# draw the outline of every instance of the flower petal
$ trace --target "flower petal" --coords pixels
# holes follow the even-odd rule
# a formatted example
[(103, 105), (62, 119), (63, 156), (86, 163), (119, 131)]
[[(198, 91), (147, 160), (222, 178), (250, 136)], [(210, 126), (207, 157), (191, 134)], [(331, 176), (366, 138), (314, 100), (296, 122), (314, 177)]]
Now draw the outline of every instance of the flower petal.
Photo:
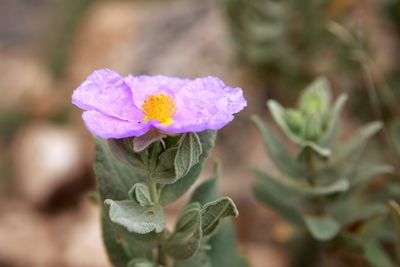
[(140, 109), (136, 108), (133, 102), (131, 90), (128, 85), (124, 82), (124, 78), (114, 71), (107, 69), (102, 69), (93, 72), (73, 93), (72, 98), (72, 103), (84, 110), (96, 110), (104, 114), (128, 121), (136, 121), (144, 116)]
[(117, 118), (105, 115), (97, 111), (91, 110), (93, 111), (86, 111), (81, 115), (89, 131), (93, 134), (102, 138), (122, 138), (134, 136), (140, 136), (144, 134), (149, 130), (151, 126), (143, 123), (139, 121), (135, 122), (121, 120)]
[(140, 109), (143, 103), (150, 95), (161, 94), (165, 94), (174, 97), (176, 93), (180, 91), (184, 86), (191, 82), (190, 80), (159, 75), (157, 76), (146, 76), (148, 75), (134, 76), (130, 75), (124, 79), (127, 85), (128, 84), (132, 92), (134, 102), (136, 107)]
[(217, 130), (223, 127), (235, 118), (233, 115), (248, 105), (243, 96), (241, 88), (234, 88), (227, 86), (219, 79), (215, 77), (205, 77), (199, 78), (189, 83), (178, 92), (176, 93), (177, 113), (173, 116), (174, 122), (171, 126), (155, 125), (154, 126), (167, 132), (176, 133), (196, 131), (196, 132), (208, 129)]

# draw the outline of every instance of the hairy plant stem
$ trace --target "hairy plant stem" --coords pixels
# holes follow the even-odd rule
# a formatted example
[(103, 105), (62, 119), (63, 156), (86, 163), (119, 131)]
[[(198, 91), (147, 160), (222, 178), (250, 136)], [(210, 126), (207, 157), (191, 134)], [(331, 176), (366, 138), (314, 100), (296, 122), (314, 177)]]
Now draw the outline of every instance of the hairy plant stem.
[(150, 195), (153, 202), (153, 203), (158, 204), (159, 200), (159, 195), (157, 187), (157, 184), (151, 174), (149, 174), (148, 177), (148, 186), (150, 191)]
[(158, 243), (157, 250), (157, 266), (163, 266), (168, 267), (170, 266), (167, 256), (164, 251), (163, 248), (162, 244), (164, 243), (166, 236), (166, 230), (161, 231), (163, 232), (157, 234), (157, 239)]
[[(160, 193), (158, 189), (157, 184), (152, 174), (157, 168), (159, 152), (159, 148), (161, 144), (160, 142), (155, 142), (152, 146), (149, 151), (148, 160), (148, 165), (149, 173), (147, 181), (148, 186), (150, 191), (150, 195), (152, 200), (155, 205), (159, 204)], [(170, 265), (168, 261), (167, 255), (165, 253), (163, 249), (163, 245), (167, 236), (167, 231), (165, 228), (162, 232), (156, 233), (157, 245), (157, 254), (156, 258), (157, 266), (169, 267)]]
[(160, 145), (160, 142), (155, 142), (152, 146), (149, 151), (148, 160), (148, 173), (149, 173), (147, 181), (150, 192), (151, 197), (154, 204), (158, 204), (159, 200), (159, 193), (157, 188), (157, 184), (153, 176), (152, 177), (152, 173), (156, 170), (158, 162), (158, 149)]

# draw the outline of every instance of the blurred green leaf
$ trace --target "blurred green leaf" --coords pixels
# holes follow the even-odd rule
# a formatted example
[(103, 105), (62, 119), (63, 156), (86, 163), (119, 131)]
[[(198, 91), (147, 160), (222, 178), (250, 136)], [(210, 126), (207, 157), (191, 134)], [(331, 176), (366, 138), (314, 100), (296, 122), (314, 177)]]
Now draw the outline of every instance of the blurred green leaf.
[(388, 202), (390, 203), (389, 204), (393, 219), (394, 223), (396, 227), (396, 232), (399, 240), (400, 242), (400, 206), (396, 201), (392, 200)]
[[(322, 134), (322, 120), (321, 115), (317, 113), (312, 113), (314, 114), (310, 114), (305, 117), (304, 125), (301, 134), (301, 136), (303, 140), (301, 143), (302, 145), (306, 140), (312, 143), (317, 142), (321, 136)], [(315, 151), (319, 152), (319, 149)]]
[(364, 243), (363, 246), (364, 257), (367, 261), (372, 267), (395, 267), (394, 263), (391, 260), (389, 256), (385, 250), (378, 243), (374, 241), (369, 241), (371, 242)]
[(313, 155), (312, 154), (316, 155), (317, 157), (325, 160), (329, 158), (331, 155), (331, 150), (327, 148), (324, 148), (315, 143), (311, 142), (305, 142), (302, 146), (302, 147), (297, 157), (299, 161), (303, 163), (307, 163)]
[[(236, 237), (235, 232), (234, 225), (231, 220), (228, 219), (223, 221), (223, 222), (217, 233), (211, 237), (208, 243), (211, 247), (211, 250), (207, 251), (212, 263), (212, 266), (225, 267), (249, 267), (250, 265), (246, 258), (242, 256), (240, 252), (236, 249)], [(192, 267), (191, 265), (187, 267)]]
[(196, 188), (191, 197), (191, 202), (198, 202), (203, 205), (207, 203), (215, 200), (218, 198), (218, 194), (217, 185), (218, 179), (221, 173), (221, 168), (222, 170), (221, 164), (217, 163), (215, 167), (214, 173), (213, 176), (203, 182)]
[[(386, 213), (387, 209), (385, 205), (378, 203), (365, 203), (365, 201), (361, 201), (359, 197), (355, 197), (351, 198), (344, 198), (340, 199), (329, 205), (329, 212), (339, 221), (342, 226), (347, 226), (355, 223), (364, 221)], [(358, 212), (353, 212), (356, 210)]]
[(372, 163), (368, 163), (370, 164), (363, 164), (362, 167), (358, 168), (357, 172), (352, 180), (350, 180), (351, 184), (351, 186), (356, 186), (367, 183), (369, 180), (377, 176), (384, 174), (392, 173), (395, 169), (393, 167), (389, 165), (383, 164), (376, 165)]
[(257, 178), (261, 183), (253, 187), (256, 198), (271, 208), (280, 215), (287, 220), (293, 224), (303, 226), (303, 221), (301, 216), (295, 208), (304, 204), (301, 197), (294, 191), (289, 189), (280, 183), (275, 179), (263, 172), (253, 168), (251, 171)]
[(265, 143), (267, 152), (271, 159), (280, 171), (284, 174), (295, 178), (306, 179), (307, 175), (304, 167), (299, 164), (295, 159), (290, 156), (288, 152), (278, 139), (274, 133), (266, 126), (258, 116), (252, 116), (252, 120), (256, 125), (260, 131), (262, 135), (263, 139)]
[(337, 221), (332, 218), (325, 216), (313, 216), (309, 215), (304, 217), (304, 219), (305, 223), (311, 234), (315, 239), (322, 241), (327, 241), (333, 238), (339, 233), (340, 229), (340, 225)]
[(400, 120), (396, 120), (390, 124), (390, 126), (389, 130), (391, 142), (396, 151), (397, 155), (400, 156)]
[(382, 128), (383, 124), (380, 122), (371, 122), (362, 128), (354, 135), (347, 141), (340, 145), (339, 149), (333, 155), (332, 159), (327, 167), (333, 169), (340, 170), (342, 176), (348, 176), (354, 169), (357, 164), (363, 150), (368, 140), (374, 135)]
[(334, 104), (333, 108), (328, 117), (329, 118), (324, 133), (319, 142), (321, 146), (327, 146), (331, 144), (337, 135), (338, 130), (340, 123), (340, 116), (344, 106), (347, 100), (347, 95), (341, 94), (337, 99)]
[(332, 98), (330, 85), (328, 80), (324, 77), (320, 77), (315, 80), (308, 86), (304, 90), (299, 100), (298, 106), (300, 110), (307, 114), (321, 114), (321, 115), (326, 113), (330, 107)]
[(290, 139), (294, 142), (300, 145), (303, 141), (299, 136), (292, 132), (286, 120), (286, 112), (285, 110), (277, 101), (273, 100), (269, 100), (267, 103), (268, 109), (269, 107), (270, 112), (276, 123), (277, 123), (287, 136)]
[(385, 208), (385, 212), (378, 213), (378, 214), (372, 217), (368, 218), (368, 220), (364, 221), (364, 222), (360, 228), (357, 233), (357, 237), (362, 241), (360, 242), (367, 242), (375, 240), (378, 234), (383, 223), (387, 216), (387, 212), (388, 212), (386, 205)]
[(390, 199), (389, 204), (393, 222), (395, 227), (396, 233), (396, 245), (397, 259), (400, 259), (400, 205), (395, 201)]

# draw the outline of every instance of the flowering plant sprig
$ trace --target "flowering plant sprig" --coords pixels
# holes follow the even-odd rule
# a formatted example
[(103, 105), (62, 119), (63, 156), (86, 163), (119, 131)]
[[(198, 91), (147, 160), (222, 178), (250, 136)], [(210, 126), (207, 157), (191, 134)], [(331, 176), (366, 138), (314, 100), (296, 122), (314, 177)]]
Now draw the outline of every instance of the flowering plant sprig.
[(340, 123), (340, 114), (346, 100), (346, 96), (341, 94), (332, 105), (332, 96), (329, 82), (324, 78), (319, 78), (306, 88), (299, 100), (296, 108), (284, 108), (276, 101), (270, 100), (267, 104), (274, 120), (289, 139), (297, 145), (299, 151), (292, 155), (268, 126), (258, 117), (254, 115), (253, 120), (261, 132), (270, 158), (280, 172), (279, 178), (275, 178), (261, 170), (253, 168), (253, 172), (258, 179), (258, 184), (254, 188), (254, 193), (259, 200), (273, 209), (298, 229), (303, 229), (315, 240), (324, 242), (334, 240), (331, 244), (336, 244), (349, 241), (347, 245), (355, 247), (364, 252), (367, 261), (371, 262), (370, 253), (386, 254), (375, 235), (377, 222), (389, 214), (390, 210), (387, 204), (388, 199), (380, 199), (376, 197), (368, 197), (365, 189), (372, 178), (393, 171), (391, 166), (367, 159), (364, 150), (369, 139), (382, 128), (382, 123), (374, 122), (367, 124), (352, 137), (344, 141), (339, 140), (338, 136)]
[[(221, 238), (217, 232), (223, 218), (239, 214), (232, 200), (227, 197), (219, 198), (216, 192), (216, 180), (218, 175), (199, 186), (192, 196), (191, 200), (181, 214), (173, 231), (167, 229), (165, 223), (164, 206), (176, 200), (186, 192), (199, 176), (203, 163), (214, 143), (216, 131), (234, 119), (233, 115), (241, 110), (247, 105), (240, 88), (231, 88), (215, 77), (208, 77), (191, 80), (160, 76), (133, 76), (123, 77), (111, 70), (105, 69), (93, 72), (73, 93), (72, 102), (85, 111), (82, 116), (88, 130), (96, 137), (96, 155), (94, 167), (98, 182), (101, 200), (104, 201), (102, 220), (104, 241), (111, 260), (115, 267), (164, 266), (247, 266), (246, 262), (235, 251), (234, 244), (228, 244), (229, 249), (222, 247)], [(233, 235), (233, 230), (228, 221), (223, 224), (225, 234)], [(222, 251), (218, 254), (211, 254), (209, 248), (214, 251)]]

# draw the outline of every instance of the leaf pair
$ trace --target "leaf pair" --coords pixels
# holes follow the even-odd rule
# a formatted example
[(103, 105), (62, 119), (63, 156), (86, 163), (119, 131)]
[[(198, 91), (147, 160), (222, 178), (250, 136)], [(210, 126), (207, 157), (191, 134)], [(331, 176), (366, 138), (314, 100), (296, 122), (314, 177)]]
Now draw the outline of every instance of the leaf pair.
[(224, 197), (212, 202), (207, 203), (201, 209), (201, 205), (197, 202), (190, 203), (185, 209), (179, 219), (178, 219), (174, 233), (169, 237), (165, 245), (165, 250), (169, 255), (178, 260), (186, 259), (192, 257), (200, 248), (202, 240), (210, 237), (215, 233), (218, 226), (222, 223), (222, 219), (231, 216), (237, 217), (238, 213), (235, 205), (231, 199), (227, 197)]

